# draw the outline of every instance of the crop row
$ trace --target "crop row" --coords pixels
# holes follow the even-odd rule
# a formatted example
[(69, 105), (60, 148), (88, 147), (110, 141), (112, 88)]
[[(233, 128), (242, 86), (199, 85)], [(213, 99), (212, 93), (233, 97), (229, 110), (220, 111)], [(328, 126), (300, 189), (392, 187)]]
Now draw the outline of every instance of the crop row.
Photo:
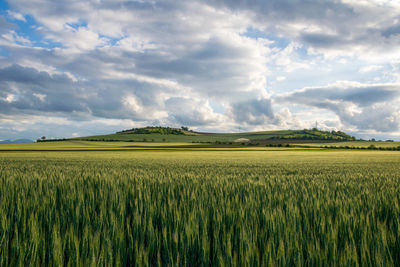
[(296, 265), (365, 266), (390, 266), (400, 262), (400, 174), (395, 172), (399, 163), (388, 160), (377, 163), (362, 161), (350, 164), (346, 159), (333, 161), (308, 161), (290, 159), (278, 163), (271, 158), (259, 158), (211, 160), (201, 155), (196, 158), (175, 158), (172, 151), (163, 158), (142, 157), (106, 159), (48, 157), (45, 161), (34, 157), (0, 157), (0, 266), (33, 265), (113, 265), (128, 265), (147, 266), (175, 265), (196, 266), (253, 265), (292, 266)]

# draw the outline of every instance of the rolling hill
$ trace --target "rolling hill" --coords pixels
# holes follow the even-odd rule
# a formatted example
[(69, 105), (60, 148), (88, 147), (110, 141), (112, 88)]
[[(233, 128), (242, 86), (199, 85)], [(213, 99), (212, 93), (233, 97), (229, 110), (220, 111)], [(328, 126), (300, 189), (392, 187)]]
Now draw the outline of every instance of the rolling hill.
[(180, 128), (160, 127), (146, 127), (142, 128), (135, 128), (118, 132), (112, 134), (91, 136), (66, 139), (61, 139), (39, 140), (44, 142), (66, 140), (97, 141), (114, 141), (137, 142), (174, 142), (197, 143), (212, 143), (223, 144), (246, 143), (271, 144), (278, 143), (300, 143), (331, 142), (352, 141), (356, 138), (340, 131), (323, 131), (316, 129), (290, 130), (268, 131), (233, 133), (217, 133), (199, 132), (191, 131), (185, 127)]

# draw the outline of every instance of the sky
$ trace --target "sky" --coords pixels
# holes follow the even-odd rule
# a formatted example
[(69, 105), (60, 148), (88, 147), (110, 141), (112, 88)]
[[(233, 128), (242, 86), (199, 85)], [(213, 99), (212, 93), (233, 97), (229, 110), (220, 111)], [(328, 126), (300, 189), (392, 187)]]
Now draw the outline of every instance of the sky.
[(185, 1), (165, 0), (92, 0), (86, 1), (20, 0), (0, 1), (0, 140), (25, 138), (36, 139), (42, 136), (49, 138), (65, 138), (110, 133), (134, 127), (153, 125), (176, 127), (185, 126), (197, 131), (236, 132), (260, 130), (317, 128), (325, 130), (341, 130), (364, 139), (374, 138), (400, 140), (400, 0), (271, 0), (267, 1), (247, 0), (189, 0)]

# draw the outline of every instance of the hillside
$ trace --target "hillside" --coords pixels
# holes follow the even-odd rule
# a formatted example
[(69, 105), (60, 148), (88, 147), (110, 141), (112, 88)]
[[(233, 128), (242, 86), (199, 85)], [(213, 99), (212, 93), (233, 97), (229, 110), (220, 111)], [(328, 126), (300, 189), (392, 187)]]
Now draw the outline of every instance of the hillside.
[[(178, 128), (162, 127), (145, 127), (143, 128), (136, 128), (120, 131), (113, 134), (92, 136), (82, 137), (62, 140), (102, 141), (118, 141), (141, 142), (175, 142), (198, 143), (222, 143), (231, 144), (244, 141), (261, 144), (278, 143), (297, 143), (330, 142), (354, 141), (355, 138), (341, 131), (323, 131), (316, 129), (290, 130), (268, 131), (249, 132), (237, 133), (211, 133), (190, 131), (187, 127)], [(44, 140), (47, 142), (57, 140)]]
[(185, 127), (180, 128), (160, 127), (146, 127), (142, 128), (134, 128), (121, 131), (112, 134), (91, 136), (63, 139), (51, 139), (39, 140), (35, 143), (27, 144), (15, 144), (1, 145), (0, 151), (62, 151), (67, 150), (90, 151), (94, 150), (101, 151), (112, 151), (146, 149), (158, 150), (169, 149), (235, 149), (248, 149), (253, 148), (258, 149), (263, 147), (267, 149), (282, 148), (289, 149), (325, 149), (378, 150), (400, 150), (400, 142), (388, 141), (367, 141), (359, 140), (341, 131), (323, 131), (316, 129), (265, 131), (234, 133), (221, 133), (199, 132), (192, 131)]

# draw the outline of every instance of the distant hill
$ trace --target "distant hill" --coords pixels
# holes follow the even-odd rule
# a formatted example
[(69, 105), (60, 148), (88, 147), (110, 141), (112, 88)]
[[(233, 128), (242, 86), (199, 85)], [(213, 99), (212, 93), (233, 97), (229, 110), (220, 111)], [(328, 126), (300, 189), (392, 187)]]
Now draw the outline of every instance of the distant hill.
[(140, 142), (178, 142), (201, 143), (233, 143), (238, 140), (248, 140), (247, 142), (263, 144), (276, 143), (302, 143), (325, 142), (353, 141), (357, 139), (341, 131), (324, 131), (316, 129), (290, 130), (266, 131), (235, 133), (212, 133), (191, 131), (186, 127), (179, 128), (161, 127), (153, 127), (134, 128), (117, 132), (113, 134), (82, 137), (67, 139), (63, 139), (37, 140), (43, 142), (67, 140), (104, 141), (117, 141)]
[(133, 128), (128, 130), (124, 130), (119, 132), (116, 133), (118, 134), (151, 134), (172, 135), (188, 135), (189, 131), (188, 128), (183, 127), (182, 129), (166, 127), (148, 126), (149, 127), (139, 128)]
[(18, 139), (16, 140), (6, 140), (0, 141), (0, 144), (9, 144), (24, 143), (32, 143), (33, 141), (29, 139)]

